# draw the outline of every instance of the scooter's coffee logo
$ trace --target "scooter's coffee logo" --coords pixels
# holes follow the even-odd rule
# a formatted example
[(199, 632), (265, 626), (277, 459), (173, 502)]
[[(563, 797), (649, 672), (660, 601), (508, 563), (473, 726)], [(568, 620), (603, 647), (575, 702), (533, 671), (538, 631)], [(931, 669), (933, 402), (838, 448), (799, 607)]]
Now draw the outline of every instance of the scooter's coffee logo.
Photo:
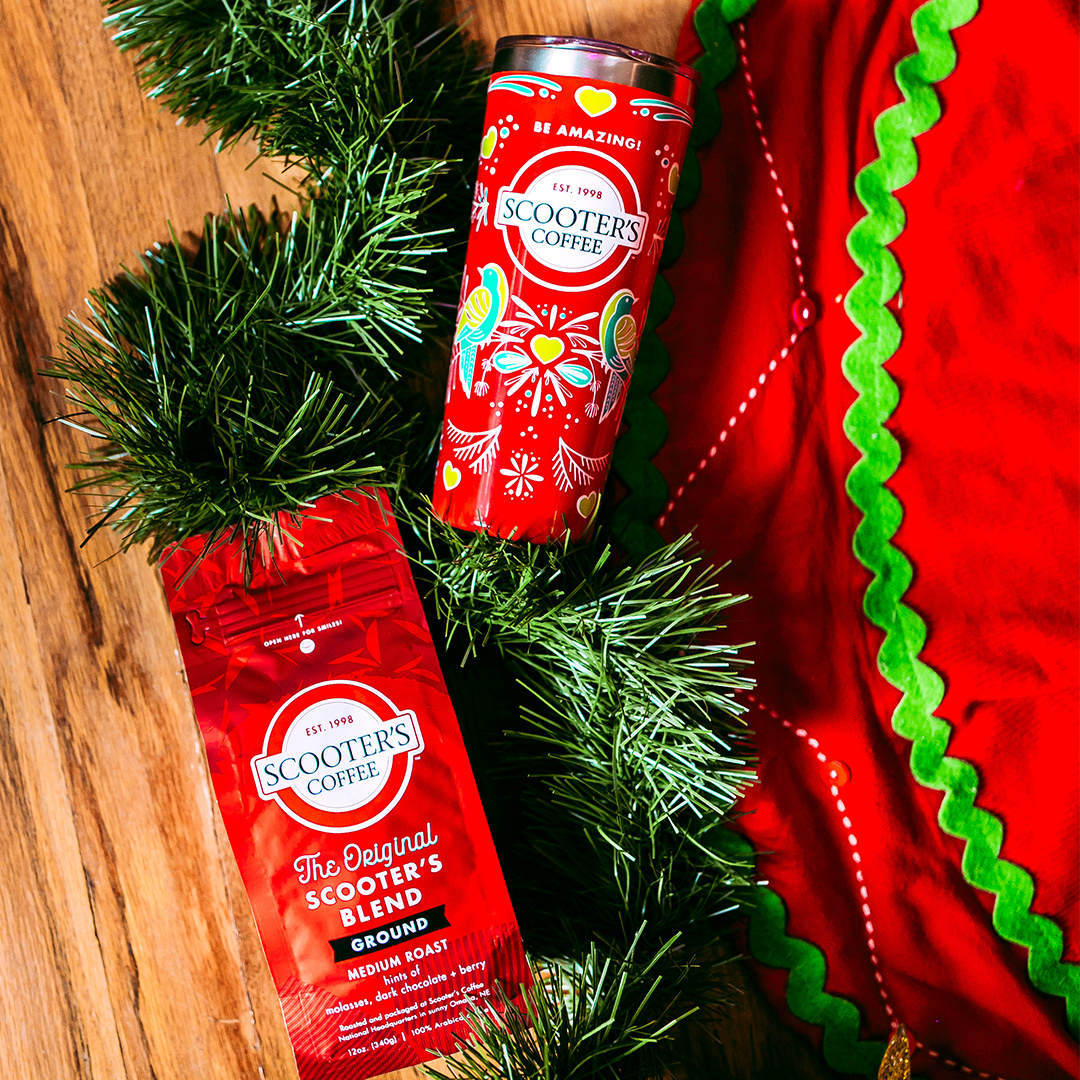
[(601, 285), (616, 275), (631, 256), (641, 251), (649, 219), (641, 209), (638, 190), (630, 174), (620, 163), (601, 151), (582, 148), (559, 148), (536, 155), (521, 168), (511, 183), (498, 192), (494, 223), (503, 232), (508, 253), (518, 268), (533, 281), (563, 291), (581, 291)]
[(322, 831), (345, 832), (361, 829), (381, 819), (397, 804), (409, 784), (414, 759), (425, 747), (415, 712), (401, 709), (374, 688), (358, 682), (328, 681), (306, 688), (287, 700), (273, 717), (264, 739), (263, 752), (250, 762), (260, 797), (275, 801), (294, 819)]

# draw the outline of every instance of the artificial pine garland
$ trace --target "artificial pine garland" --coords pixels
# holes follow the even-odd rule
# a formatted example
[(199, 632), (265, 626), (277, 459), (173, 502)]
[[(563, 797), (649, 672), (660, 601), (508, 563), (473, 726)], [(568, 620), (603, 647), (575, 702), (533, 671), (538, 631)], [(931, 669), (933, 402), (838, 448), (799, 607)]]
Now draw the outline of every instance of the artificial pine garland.
[(673, 1028), (694, 1011), (682, 1009), (680, 978), (665, 977), (657, 971), (673, 942), (668, 942), (645, 964), (638, 962), (638, 941), (634, 941), (625, 956), (602, 958), (594, 944), (580, 963), (556, 960), (534, 965), (534, 986), (526, 995), (526, 1016), (521, 1015), (504, 997), (502, 1013), (477, 1011), (472, 1022), (475, 1040), (462, 1048), (459, 1058), (448, 1062), (448, 1075), (428, 1068), (429, 1076), (452, 1080), (565, 1080), (570, 1077), (614, 1077), (643, 1080), (663, 1074), (670, 1063), (665, 1054)]
[[(476, 1043), (456, 1069), (461, 1077), (655, 1077), (670, 1063), (670, 1036), (679, 1018), (718, 999), (717, 946), (745, 883), (746, 856), (732, 847), (724, 826), (739, 789), (753, 778), (733, 692), (748, 685), (736, 646), (711, 644), (731, 603), (686, 537), (635, 563), (610, 548), (604, 526), (584, 544), (538, 547), (457, 532), (434, 521), (427, 509), (451, 319), (455, 311), (483, 102), (484, 74), (456, 28), (445, 28), (430, 0), (324, 4), (318, 0), (114, 0), (108, 19), (121, 47), (137, 50), (144, 85), (167, 106), (227, 145), (252, 131), (264, 153), (285, 156), (295, 171), (299, 209), (209, 216), (196, 251), (158, 245), (112, 284), (93, 293), (89, 316), (68, 323), (52, 374), (71, 381), (74, 413), (65, 418), (103, 441), (79, 487), (104, 496), (93, 528), (116, 527), (125, 546), (147, 542), (152, 559), (190, 535), (243, 536), (248, 559), (255, 560), (259, 541), (324, 495), (365, 485), (388, 487), (421, 584), (429, 587), (434, 627), (444, 626), (448, 684), (464, 727), (527, 946), (538, 959), (536, 985), (528, 997), (531, 1024), (475, 1015)], [(492, 681), (506, 688), (513, 713), (493, 702)]]

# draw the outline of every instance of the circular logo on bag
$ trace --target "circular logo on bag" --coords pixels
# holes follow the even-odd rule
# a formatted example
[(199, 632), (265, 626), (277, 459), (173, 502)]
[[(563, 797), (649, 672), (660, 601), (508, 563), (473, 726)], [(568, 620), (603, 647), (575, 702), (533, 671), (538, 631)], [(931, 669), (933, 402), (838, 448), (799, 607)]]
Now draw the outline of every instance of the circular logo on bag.
[(600, 150), (559, 147), (536, 155), (519, 170), (512, 182), (498, 192), (494, 225), (503, 232), (507, 252), (519, 270), (536, 283), (563, 291), (583, 291), (606, 283), (619, 272), (631, 256), (641, 251), (648, 224), (634, 179), (622, 164)]
[(411, 778), (414, 758), (424, 750), (423, 738), (414, 711), (398, 709), (391, 700), (369, 685), (337, 679), (313, 685), (295, 694), (278, 709), (265, 734), (263, 752), (250, 762), (261, 799), (273, 800), (296, 821), (326, 832), (352, 832), (382, 819), (399, 802)]

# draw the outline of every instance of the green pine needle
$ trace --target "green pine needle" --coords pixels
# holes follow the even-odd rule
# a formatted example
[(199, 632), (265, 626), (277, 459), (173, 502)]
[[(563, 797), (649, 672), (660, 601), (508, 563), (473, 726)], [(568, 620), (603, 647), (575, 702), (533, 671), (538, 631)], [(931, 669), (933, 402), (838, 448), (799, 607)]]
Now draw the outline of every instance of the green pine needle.
[(423, 1071), (438, 1080), (647, 1080), (665, 1073), (672, 1062), (672, 1038), (676, 1024), (696, 1011), (684, 1004), (681, 990), (688, 966), (672, 961), (677, 939), (668, 940), (646, 962), (636, 959), (642, 951), (638, 935), (624, 953), (606, 958), (593, 946), (580, 963), (548, 959), (533, 963), (533, 986), (523, 992), (524, 1014), (501, 991), (498, 1002), (475, 1007), (469, 1017), (472, 1039), (460, 1047), (457, 1055)]
[(152, 558), (173, 542), (205, 532), (215, 539), (238, 528), (251, 552), (278, 512), (296, 513), (322, 495), (391, 478), (421, 425), (401, 372), (409, 369), (401, 356), (421, 335), (425, 296), (405, 273), (379, 272), (391, 245), (398, 260), (419, 270), (426, 240), (404, 226), (409, 212), (387, 195), (380, 212), (387, 229), (367, 222), (361, 200), (321, 199), (291, 217), (230, 214), (206, 220), (204, 236), (190, 265), (176, 242), (146, 252), (138, 274), (127, 272), (109, 287), (93, 292), (87, 316), (69, 319), (51, 374), (74, 383), (68, 397), (75, 410), (60, 419), (95, 435), (103, 444), (78, 487), (100, 493), (102, 504), (91, 534), (107, 523), (120, 530), (125, 547), (150, 540)]
[[(335, 133), (355, 131), (369, 116), (386, 117), (404, 108), (406, 119), (398, 138), (407, 145), (429, 140), (428, 157), (454, 157), (446, 152), (469, 121), (469, 106), (482, 102), (486, 76), (478, 68), (477, 56), (455, 27), (441, 23), (437, 4), (420, 0), (134, 0), (108, 0), (106, 22), (120, 48), (136, 52), (142, 83), (148, 94), (190, 123), (202, 123), (227, 146), (252, 131), (261, 143), (269, 134), (278, 152), (317, 157), (330, 153)], [(464, 128), (470, 155), (475, 132)]]
[(435, 598), (449, 638), (462, 632), (475, 647), (496, 633), (500, 649), (513, 642), (526, 671), (546, 681), (556, 679), (569, 694), (590, 697), (601, 687), (665, 711), (691, 683), (696, 696), (680, 704), (703, 718), (725, 715), (730, 720), (745, 711), (733, 698), (734, 691), (753, 685), (739, 673), (747, 663), (738, 657), (739, 646), (704, 644), (698, 639), (722, 628), (725, 609), (745, 599), (720, 591), (716, 568), (703, 568), (701, 555), (686, 535), (638, 563), (624, 563), (601, 539), (575, 546), (521, 544), (481, 534), (463, 534), (441, 523), (424, 510), (409, 505), (399, 510), (424, 546), (420, 565), (438, 584)]
[[(447, 637), (465, 636), (465, 656), (490, 641), (529, 695), (518, 729), (506, 735), (497, 772), (504, 786), (521, 790), (524, 814), (522, 836), (509, 861), (511, 884), (531, 947), (555, 954), (577, 954), (594, 940), (625, 950), (644, 920), (651, 928), (646, 944), (656, 948), (669, 933), (684, 932), (695, 946), (713, 944), (726, 921), (715, 918), (738, 907), (734, 895), (748, 883), (745, 859), (728, 855), (722, 823), (753, 774), (735, 690), (751, 686), (737, 647), (714, 644), (728, 607), (743, 599), (721, 591), (714, 568), (704, 568), (690, 538), (684, 537), (636, 564), (620, 560), (602, 538), (573, 547), (521, 545), (482, 534), (464, 535), (438, 522), (401, 492), (397, 514), (415, 538), (418, 577), (429, 582)], [(581, 902), (567, 906), (568, 894)]]
[(443, 24), (435, 0), (145, 0), (111, 0), (106, 21), (121, 48), (136, 52), (141, 80), (147, 92), (189, 123), (205, 123), (208, 139), (217, 134), (220, 146), (229, 146), (250, 133), (264, 154), (285, 156), (320, 184), (329, 175), (347, 176), (371, 154), (425, 163), (435, 171), (433, 196), (426, 204), (423, 231), (442, 233), (448, 255), (426, 267), (432, 285), (447, 290), (433, 301), (455, 308), (477, 146), (484, 109), (486, 77), (476, 52), (456, 27)]
[(438, 419), (422, 393), (430, 357), (456, 304), (472, 181), (460, 157), (472, 159), (483, 105), (483, 77), (457, 29), (440, 24), (436, 4), (422, 0), (327, 4), (317, 0), (115, 0), (107, 20), (122, 48), (135, 50), (149, 92), (191, 122), (203, 122), (227, 144), (252, 131), (267, 154), (284, 155), (298, 171), (302, 209), (291, 217), (230, 214), (211, 220), (190, 267), (174, 242), (144, 254), (139, 270), (92, 294), (89, 316), (69, 322), (51, 374), (75, 383), (67, 422), (86, 429), (103, 443), (80, 487), (101, 494), (92, 532), (106, 523), (120, 528), (125, 546), (149, 540), (153, 557), (182, 537), (203, 532), (216, 539), (240, 530), (249, 554), (280, 513), (295, 514), (320, 495), (377, 482), (390, 484), (404, 466), (414, 467), (430, 449)]

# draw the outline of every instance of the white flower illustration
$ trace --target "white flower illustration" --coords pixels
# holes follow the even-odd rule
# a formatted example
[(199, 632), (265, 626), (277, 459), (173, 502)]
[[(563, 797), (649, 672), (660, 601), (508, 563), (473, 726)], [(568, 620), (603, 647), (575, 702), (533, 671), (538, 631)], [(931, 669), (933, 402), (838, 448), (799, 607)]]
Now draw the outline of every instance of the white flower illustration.
[(475, 230), (479, 231), (482, 224), (487, 225), (489, 202), (489, 189), (478, 181), (475, 189), (471, 215), (471, 219), (475, 226)]
[(506, 490), (519, 498), (524, 491), (530, 494), (535, 490), (533, 485), (545, 479), (542, 475), (533, 471), (539, 463), (539, 458), (534, 458), (523, 450), (521, 454), (510, 456), (510, 468), (502, 468), (498, 471), (503, 475), (509, 477), (505, 484)]

